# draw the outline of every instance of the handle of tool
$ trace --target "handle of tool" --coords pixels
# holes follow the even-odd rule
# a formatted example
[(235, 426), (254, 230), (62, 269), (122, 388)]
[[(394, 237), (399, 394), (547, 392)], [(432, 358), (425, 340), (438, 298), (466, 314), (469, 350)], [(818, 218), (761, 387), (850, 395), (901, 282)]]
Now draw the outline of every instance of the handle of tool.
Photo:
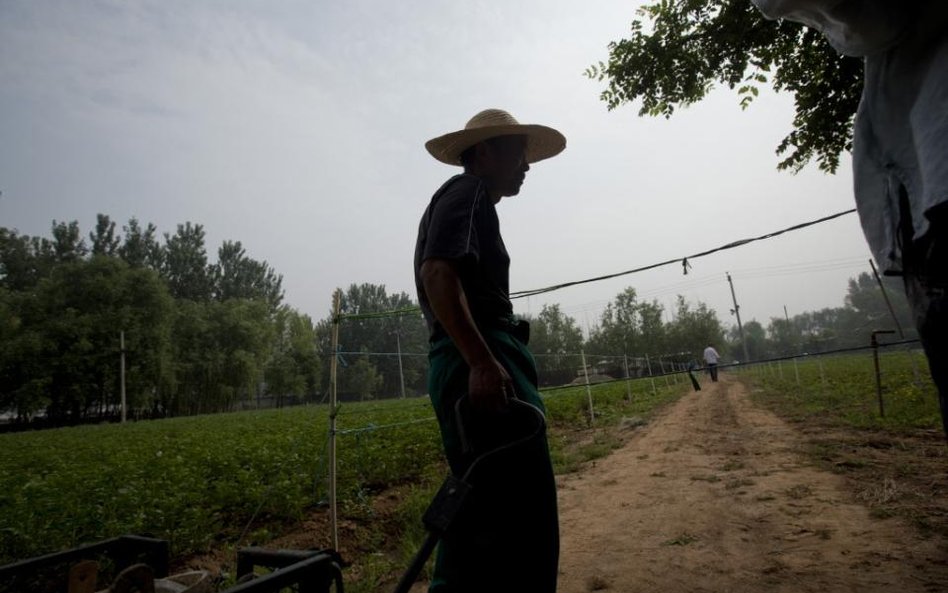
[(440, 538), (439, 534), (429, 532), (419, 551), (413, 559), (412, 563), (403, 575), (396, 587), (393, 593), (408, 593), (413, 585), (428, 559), (434, 550)]

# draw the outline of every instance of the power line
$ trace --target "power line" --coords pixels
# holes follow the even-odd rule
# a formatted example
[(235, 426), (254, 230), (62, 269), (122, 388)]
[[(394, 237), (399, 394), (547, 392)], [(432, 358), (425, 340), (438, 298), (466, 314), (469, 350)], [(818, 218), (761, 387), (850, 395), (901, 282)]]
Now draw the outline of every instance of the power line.
[(840, 267), (857, 264), (865, 265), (866, 257), (864, 254), (842, 258), (790, 263), (773, 266), (761, 266), (749, 268), (736, 269), (732, 270), (732, 274), (737, 275), (763, 273), (787, 270), (795, 270), (799, 269), (807, 271), (825, 267)]
[(782, 266), (778, 266), (770, 268), (760, 268), (744, 270), (738, 270), (732, 275), (736, 278), (765, 278), (779, 276), (788, 276), (821, 272), (845, 269), (865, 269), (865, 257), (855, 260), (826, 263), (817, 263)]
[(354, 434), (358, 434), (380, 430), (428, 422), (436, 420), (436, 417), (432, 416), (428, 416), (428, 417), (412, 420), (394, 423), (378, 425), (372, 424), (357, 428), (336, 430), (336, 434), (343, 435)]
[[(799, 224), (758, 236), (734, 241), (715, 248), (682, 257), (675, 258), (629, 270), (585, 279), (557, 284), (541, 288), (514, 292), (510, 293), (510, 299), (526, 298), (574, 286), (615, 278), (678, 263), (682, 265), (685, 275), (690, 267), (689, 261), (718, 252), (742, 246), (754, 242), (772, 238), (787, 233), (832, 220), (856, 212), (855, 208)], [(395, 310), (356, 314), (344, 314), (338, 315), (337, 320), (348, 320), (371, 319), (413, 315), (417, 314), (421, 311), (419, 307), (410, 307)]]
[[(730, 274), (736, 279), (753, 279), (789, 276), (844, 269), (863, 269), (866, 261), (865, 256), (851, 256), (851, 257), (819, 261), (798, 262), (798, 263), (737, 269)], [(690, 279), (641, 290), (636, 286), (636, 295), (639, 300), (646, 301), (673, 294), (679, 294), (714, 285), (726, 283), (726, 278), (718, 273), (700, 276)], [(608, 299), (600, 299), (571, 305), (561, 305), (561, 311), (567, 314), (586, 311), (599, 312), (614, 301)]]
[(389, 356), (393, 357), (402, 356), (427, 357), (429, 353), (395, 352), (373, 352), (351, 351), (340, 351), (336, 354), (342, 355), (353, 356), (371, 355), (372, 356)]
[(422, 311), (419, 307), (408, 307), (399, 309), (386, 311), (352, 314), (341, 314), (336, 318), (339, 320), (357, 320), (383, 318), (416, 315)]
[(543, 288), (511, 293), (511, 299), (533, 296), (573, 286), (610, 279), (678, 263), (682, 264), (685, 274), (690, 266), (689, 261), (721, 251), (736, 248), (754, 242), (775, 237), (785, 233), (801, 229), (837, 218), (855, 212), (855, 208), (808, 222), (802, 223), (762, 235), (732, 242), (718, 247), (694, 254), (671, 259), (661, 262), (621, 272), (548, 286)]

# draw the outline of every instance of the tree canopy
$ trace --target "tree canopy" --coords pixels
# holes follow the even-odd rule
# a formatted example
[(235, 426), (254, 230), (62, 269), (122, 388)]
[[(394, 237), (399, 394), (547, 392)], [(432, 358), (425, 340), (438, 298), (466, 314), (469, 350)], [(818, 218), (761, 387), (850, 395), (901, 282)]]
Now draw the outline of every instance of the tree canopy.
[[(127, 397), (131, 417), (197, 414), (268, 405), (323, 400), (328, 384), (328, 367), (334, 355), (339, 362), (338, 385), (340, 399), (357, 400), (425, 394), (428, 333), (420, 313), (401, 314), (417, 305), (407, 293), (389, 293), (382, 284), (351, 284), (341, 295), (340, 352), (330, 352), (331, 312), (317, 322), (282, 303), (281, 277), (266, 263), (252, 259), (239, 241), (225, 241), (217, 251), (218, 261), (208, 261), (202, 225), (186, 223), (160, 241), (156, 227), (129, 220), (121, 236), (107, 216), (100, 215), (92, 232), (84, 235), (77, 223), (52, 222), (51, 237), (31, 237), (0, 227), (0, 413), (14, 411), (24, 419), (40, 414), (53, 426), (116, 417), (119, 398), (119, 332), (124, 332)], [(710, 342), (726, 357), (742, 359), (741, 337), (735, 329), (727, 329), (712, 308), (678, 297), (669, 311), (660, 302), (641, 300), (634, 286), (620, 291), (584, 335), (576, 321), (555, 304), (546, 304), (532, 322), (530, 349), (536, 356), (541, 387), (575, 382), (584, 369), (616, 378), (685, 367)], [(896, 327), (876, 280), (865, 272), (850, 280), (843, 306), (743, 324), (752, 360), (867, 345), (870, 331)], [(914, 337), (906, 298), (894, 279), (886, 279), (890, 300), (908, 339)]]
[(77, 222), (52, 222), (51, 237), (31, 237), (0, 227), (0, 412), (13, 411), (23, 420), (40, 413), (50, 425), (67, 424), (115, 416), (119, 404), (120, 331), (125, 337), (127, 401), (132, 415), (172, 415), (227, 410), (262, 397), (316, 399), (322, 362), (318, 356), (315, 327), (310, 319), (282, 305), (282, 278), (266, 263), (249, 258), (240, 242), (225, 241), (218, 251), (218, 262), (208, 262), (202, 226), (187, 222), (159, 241), (156, 227), (130, 220), (120, 236), (108, 215), (98, 214), (94, 229), (84, 238)]
[(821, 170), (832, 173), (838, 169), (840, 153), (851, 149), (852, 126), (863, 84), (861, 60), (839, 55), (818, 32), (793, 22), (766, 20), (749, 0), (660, 0), (638, 9), (628, 37), (610, 43), (608, 60), (589, 67), (584, 74), (591, 79), (608, 82), (600, 97), (611, 110), (627, 103), (641, 101), (640, 115), (671, 117), (677, 108), (701, 101), (718, 83), (737, 90), (742, 108), (748, 107), (759, 94), (759, 85), (770, 83), (776, 91), (786, 91), (794, 94), (795, 112), (792, 129), (776, 148), (776, 154), (782, 157), (777, 168), (798, 171), (814, 158)]
[[(403, 376), (407, 395), (417, 395), (426, 392), (426, 358), (418, 355), (427, 352), (428, 332), (420, 313), (408, 316), (399, 315), (372, 319), (346, 319), (340, 324), (339, 341), (341, 367), (338, 372), (338, 396), (343, 399), (370, 399), (382, 394), (393, 396), (401, 393)], [(369, 314), (406, 309), (416, 306), (416, 302), (405, 292), (389, 294), (383, 284), (352, 284), (341, 293), (340, 314), (344, 316)], [(330, 330), (332, 315), (330, 314), (317, 328), (322, 346), (326, 352), (330, 351)], [(328, 382), (328, 376), (324, 376), (324, 384)]]
[(539, 375), (545, 384), (566, 384), (574, 378), (575, 368), (567, 361), (584, 348), (584, 341), (582, 333), (575, 320), (562, 312), (558, 304), (544, 305), (537, 317), (529, 320), (531, 324), (530, 341), (530, 348), (536, 359)]

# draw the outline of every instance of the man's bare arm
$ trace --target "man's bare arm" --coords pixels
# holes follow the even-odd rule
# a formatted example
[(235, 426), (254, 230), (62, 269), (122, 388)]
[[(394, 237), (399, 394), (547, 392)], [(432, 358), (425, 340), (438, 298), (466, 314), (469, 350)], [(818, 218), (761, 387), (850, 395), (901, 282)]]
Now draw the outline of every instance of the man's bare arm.
[(423, 261), (420, 271), (421, 280), (433, 313), (459, 350), (470, 369), (468, 392), (475, 406), (492, 409), (497, 409), (503, 405), (507, 395), (514, 395), (511, 377), (494, 356), (473, 320), (460, 278), (451, 260), (434, 258)]

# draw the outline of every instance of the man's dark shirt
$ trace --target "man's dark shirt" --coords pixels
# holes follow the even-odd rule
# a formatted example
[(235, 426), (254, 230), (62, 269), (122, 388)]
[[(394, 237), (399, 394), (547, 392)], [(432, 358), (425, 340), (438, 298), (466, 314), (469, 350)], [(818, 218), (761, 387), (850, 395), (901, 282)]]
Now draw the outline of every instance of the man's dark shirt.
[(420, 222), (414, 258), (415, 283), (420, 305), (429, 328), (432, 341), (445, 337), (446, 333), (434, 316), (420, 277), (420, 270), (424, 260), (436, 258), (454, 261), (475, 323), (482, 327), (512, 314), (512, 307), (509, 297), (509, 257), (500, 234), (498, 216), (482, 179), (469, 174), (462, 174), (451, 178), (435, 193)]

